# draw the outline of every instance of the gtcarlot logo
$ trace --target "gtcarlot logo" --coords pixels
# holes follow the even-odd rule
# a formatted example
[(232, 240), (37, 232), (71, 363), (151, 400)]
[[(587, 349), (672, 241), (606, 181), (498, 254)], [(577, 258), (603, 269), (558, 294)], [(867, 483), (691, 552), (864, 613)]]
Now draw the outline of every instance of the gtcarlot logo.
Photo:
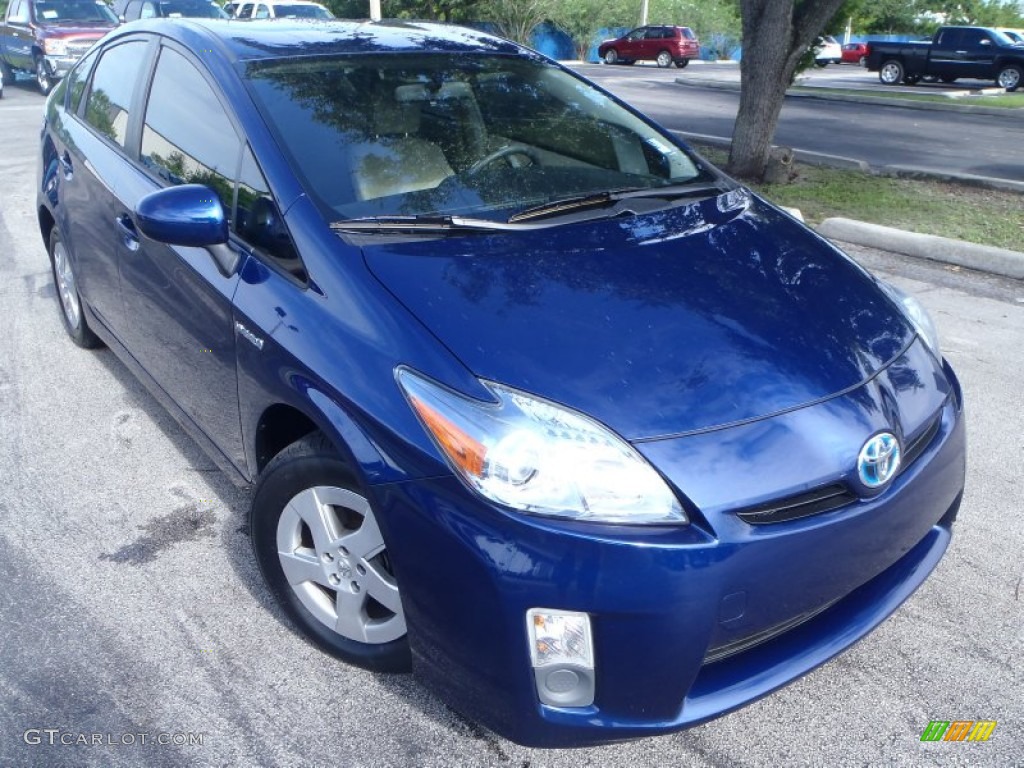
[(40, 729), (28, 729), (22, 734), (25, 744), (34, 745), (65, 746), (123, 746), (146, 745), (177, 746), (202, 746), (206, 734), (190, 732), (168, 733), (132, 733), (128, 732), (116, 733), (89, 733), (66, 731), (55, 728), (44, 728)]
[(987, 741), (998, 723), (994, 721), (930, 721), (921, 736), (921, 741)]

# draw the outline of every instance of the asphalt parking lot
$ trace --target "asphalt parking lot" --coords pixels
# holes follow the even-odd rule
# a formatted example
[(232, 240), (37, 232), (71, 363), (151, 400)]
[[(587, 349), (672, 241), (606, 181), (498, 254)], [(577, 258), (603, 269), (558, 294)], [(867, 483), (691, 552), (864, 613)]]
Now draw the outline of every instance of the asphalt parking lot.
[[(936, 317), (947, 355), (962, 378), (967, 400), (970, 453), (967, 490), (950, 551), (928, 582), (889, 621), (845, 655), (763, 701), (686, 733), (576, 752), (529, 750), (503, 740), (452, 713), (410, 676), (378, 676), (349, 667), (318, 652), (293, 633), (262, 587), (244, 529), (249, 495), (231, 485), (109, 351), (85, 352), (65, 338), (34, 210), (35, 158), (43, 101), (27, 82), (17, 84), (0, 103), (0, 299), (5, 316), (0, 352), (0, 766), (567, 766), (1024, 765), (1024, 515), (1020, 468), (1024, 460), (1024, 342), (1024, 284), (856, 248), (861, 263), (920, 296)], [(922, 743), (919, 736), (931, 720), (993, 720), (998, 723), (987, 743)]]

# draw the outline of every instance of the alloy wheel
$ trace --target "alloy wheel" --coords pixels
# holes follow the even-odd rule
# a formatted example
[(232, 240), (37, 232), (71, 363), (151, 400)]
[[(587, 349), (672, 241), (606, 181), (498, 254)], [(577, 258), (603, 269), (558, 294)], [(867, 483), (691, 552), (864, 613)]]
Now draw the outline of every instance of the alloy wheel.
[(345, 638), (366, 644), (384, 644), (398, 639), (406, 634), (406, 623), (398, 588), (378, 524), (367, 499), (349, 490), (331, 486), (317, 486), (303, 491), (291, 499), (280, 516), (277, 527), (277, 547), (279, 560), (286, 579), (300, 601), (318, 620)]
[(74, 273), (66, 250), (62, 241), (57, 241), (53, 249), (54, 265), (54, 271), (63, 312), (70, 328), (75, 329), (79, 327), (81, 312)]

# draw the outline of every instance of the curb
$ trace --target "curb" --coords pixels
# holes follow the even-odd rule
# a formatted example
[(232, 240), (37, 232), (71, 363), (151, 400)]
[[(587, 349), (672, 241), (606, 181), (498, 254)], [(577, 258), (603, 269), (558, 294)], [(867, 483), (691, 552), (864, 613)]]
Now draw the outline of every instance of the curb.
[[(1024, 194), (1024, 181), (1020, 181), (953, 172), (945, 172), (912, 166), (890, 165), (872, 166), (864, 160), (793, 148), (794, 155), (800, 162), (811, 165), (858, 171), (892, 177), (942, 181)], [(731, 138), (674, 130), (669, 131), (691, 143), (707, 145), (727, 150), (731, 147)]]
[(1024, 279), (1024, 253), (931, 235), (926, 235), (839, 217), (825, 219), (816, 228), (817, 232), (827, 238), (950, 264), (1017, 279)]
[[(844, 94), (823, 94), (810, 93), (805, 90), (799, 92), (790, 87), (785, 94), (785, 98), (801, 98), (896, 107), (929, 111), (941, 111), (993, 116), (1005, 116), (1024, 120), (1024, 108), (1000, 108), (977, 105), (950, 103), (943, 103), (899, 98), (860, 96)], [(699, 88), (703, 87), (720, 90), (739, 91), (741, 84), (723, 80), (695, 80), (677, 76), (674, 81), (682, 86)], [(815, 86), (796, 86), (807, 89)]]
[[(811, 165), (858, 171), (868, 173), (872, 171), (870, 165), (866, 162), (859, 159), (793, 148), (794, 156), (800, 162)], [(727, 150), (731, 147), (732, 140), (728, 138), (670, 129), (670, 132), (689, 142), (707, 145)], [(1024, 182), (1005, 182), (1011, 185), (1013, 191), (1024, 191)], [(985, 177), (976, 177), (980, 186)], [(915, 168), (915, 172), (925, 174), (928, 172)], [(779, 145), (772, 145), (773, 150)]]

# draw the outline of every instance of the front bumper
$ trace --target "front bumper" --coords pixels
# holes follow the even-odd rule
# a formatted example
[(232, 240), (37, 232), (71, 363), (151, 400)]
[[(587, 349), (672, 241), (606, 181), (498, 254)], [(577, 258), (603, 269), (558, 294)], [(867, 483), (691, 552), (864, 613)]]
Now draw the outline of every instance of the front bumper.
[[(951, 370), (944, 376), (952, 389), (943, 396), (938, 431), (916, 460), (883, 494), (830, 512), (770, 526), (752, 526), (710, 503), (702, 505), (690, 526), (653, 528), (570, 523), (503, 513), (475, 498), (453, 477), (375, 487), (403, 595), (417, 674), (451, 706), (519, 744), (550, 747), (578, 746), (664, 733), (699, 724), (750, 702), (803, 675), (856, 642), (884, 620), (923, 582), (945, 552), (963, 488), (966, 445), (960, 395)], [(587, 612), (591, 616), (596, 658), (596, 698), (592, 707), (569, 709), (542, 705), (537, 698), (524, 628), (525, 612), (534, 607)], [(691, 437), (638, 446), (648, 454), (673, 453)], [(757, 423), (785, 433), (787, 419), (804, 418), (819, 406)], [(856, 391), (833, 406), (842, 410), (858, 399)], [(730, 654), (710, 663), (710, 653)]]
[(79, 56), (54, 56), (48, 55), (43, 58), (44, 64), (50, 77), (55, 80), (62, 79), (78, 61)]

